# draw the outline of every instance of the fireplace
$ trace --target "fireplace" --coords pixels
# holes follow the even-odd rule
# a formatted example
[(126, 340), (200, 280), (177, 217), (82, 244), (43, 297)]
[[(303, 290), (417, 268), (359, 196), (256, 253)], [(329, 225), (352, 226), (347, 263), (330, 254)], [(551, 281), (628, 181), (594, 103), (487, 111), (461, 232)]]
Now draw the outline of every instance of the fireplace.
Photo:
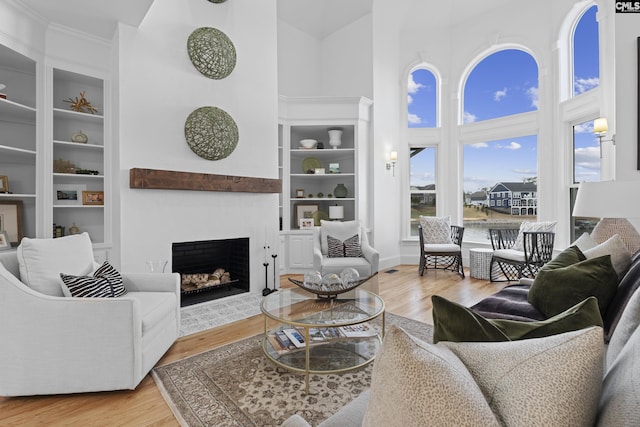
[(181, 275), (181, 306), (187, 306), (250, 291), (249, 256), (249, 238), (235, 238), (229, 239), (183, 242), (172, 243), (172, 271)]

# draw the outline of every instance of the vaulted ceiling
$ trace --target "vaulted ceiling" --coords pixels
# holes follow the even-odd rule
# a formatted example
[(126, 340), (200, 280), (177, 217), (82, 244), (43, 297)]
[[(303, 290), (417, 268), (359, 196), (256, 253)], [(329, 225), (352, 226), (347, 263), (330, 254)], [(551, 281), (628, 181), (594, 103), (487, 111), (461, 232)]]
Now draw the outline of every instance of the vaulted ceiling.
[[(112, 38), (118, 22), (122, 22), (136, 27), (141, 23), (154, 0), (14, 0), (24, 5), (46, 22), (58, 24), (106, 39)], [(321, 39), (372, 12), (373, 0), (277, 0), (278, 18), (300, 30)], [(403, 30), (410, 31), (415, 28), (434, 27), (457, 24), (491, 11), (498, 13), (501, 6), (508, 3), (521, 2), (526, 0), (412, 0), (407, 1), (387, 0), (398, 7), (397, 14), (398, 23)]]

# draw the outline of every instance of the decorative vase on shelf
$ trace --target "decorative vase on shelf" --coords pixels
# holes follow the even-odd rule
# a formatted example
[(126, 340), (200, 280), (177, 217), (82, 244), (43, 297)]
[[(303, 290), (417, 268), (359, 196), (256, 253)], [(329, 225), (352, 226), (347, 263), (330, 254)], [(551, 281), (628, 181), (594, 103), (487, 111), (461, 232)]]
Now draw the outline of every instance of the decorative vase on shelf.
[(71, 137), (71, 141), (77, 143), (83, 143), (83, 144), (88, 142), (88, 136), (84, 133), (81, 131), (76, 132), (72, 133)]
[(79, 227), (76, 226), (75, 222), (73, 222), (71, 227), (69, 227), (69, 234), (71, 235), (75, 235), (80, 233)]
[(334, 189), (333, 194), (334, 194), (336, 198), (346, 198), (348, 194), (348, 191), (344, 184), (337, 184), (337, 185)]
[(338, 128), (328, 129), (329, 137), (329, 145), (333, 147), (333, 149), (337, 149), (341, 144), (341, 138), (343, 131), (342, 129)]

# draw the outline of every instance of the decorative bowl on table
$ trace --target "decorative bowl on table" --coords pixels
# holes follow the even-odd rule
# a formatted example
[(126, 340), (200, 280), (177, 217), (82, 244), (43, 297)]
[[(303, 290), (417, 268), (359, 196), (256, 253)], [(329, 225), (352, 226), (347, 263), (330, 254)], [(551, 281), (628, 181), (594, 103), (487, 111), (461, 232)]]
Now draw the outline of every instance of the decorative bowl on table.
[(359, 274), (354, 268), (347, 268), (340, 273), (340, 275), (334, 273), (330, 273), (322, 277), (319, 272), (309, 272), (305, 273), (303, 281), (289, 278), (290, 281), (306, 291), (316, 294), (320, 298), (336, 298), (337, 295), (353, 290), (369, 279), (369, 278), (360, 279)]
[(318, 140), (312, 139), (303, 139), (299, 141), (300, 146), (307, 149), (311, 149), (312, 148), (316, 145), (317, 141)]

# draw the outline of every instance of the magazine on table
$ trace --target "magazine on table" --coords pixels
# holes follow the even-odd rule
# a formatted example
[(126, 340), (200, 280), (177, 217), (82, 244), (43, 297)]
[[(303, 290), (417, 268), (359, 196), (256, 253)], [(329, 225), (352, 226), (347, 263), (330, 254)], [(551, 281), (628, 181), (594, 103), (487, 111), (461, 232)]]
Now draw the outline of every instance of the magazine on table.
[(339, 327), (340, 333), (345, 337), (351, 338), (360, 337), (370, 337), (378, 335), (375, 329), (367, 322), (346, 326)]
[[(377, 331), (367, 322), (348, 326), (337, 327), (315, 328), (309, 328), (309, 345), (312, 346), (338, 340), (342, 340), (350, 338), (369, 338), (377, 335)], [(268, 335), (268, 339), (275, 351), (280, 354), (283, 354), (293, 350), (299, 350), (305, 348), (305, 330), (301, 327), (296, 328), (286, 328), (282, 330), (275, 331)]]
[(286, 328), (288, 329), (283, 329), (283, 331), (296, 348), (304, 348), (305, 346), (305, 340), (303, 336), (299, 330), (294, 328)]

